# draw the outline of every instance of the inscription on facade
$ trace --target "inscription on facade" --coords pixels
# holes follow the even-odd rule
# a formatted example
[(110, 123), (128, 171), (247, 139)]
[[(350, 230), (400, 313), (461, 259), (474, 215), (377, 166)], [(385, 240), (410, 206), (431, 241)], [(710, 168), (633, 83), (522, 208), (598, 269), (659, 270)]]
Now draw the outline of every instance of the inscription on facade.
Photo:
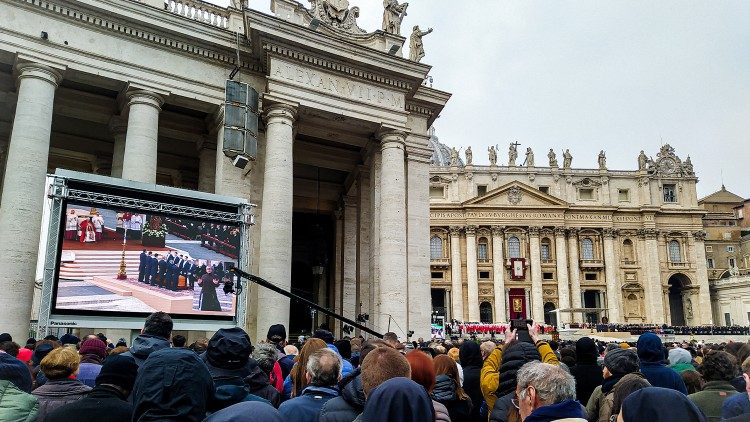
[(599, 222), (608, 221), (612, 221), (612, 215), (583, 214), (566, 214), (564, 219), (571, 221), (595, 221)]
[(405, 106), (405, 97), (403, 93), (392, 91), (373, 85), (313, 69), (308, 68), (295, 64), (272, 58), (271, 62), (270, 79), (274, 79), (302, 87), (310, 88), (318, 92), (346, 99), (383, 107), (389, 109), (403, 111)]

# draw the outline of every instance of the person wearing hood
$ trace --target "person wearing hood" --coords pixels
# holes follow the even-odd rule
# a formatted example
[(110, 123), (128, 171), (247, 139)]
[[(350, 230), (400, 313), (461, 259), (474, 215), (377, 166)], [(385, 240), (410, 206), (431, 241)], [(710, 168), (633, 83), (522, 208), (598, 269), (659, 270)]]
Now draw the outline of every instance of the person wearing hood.
[(25, 364), (17, 359), (6, 353), (0, 352), (0, 410), (1, 420), (5, 421), (20, 422), (29, 422), (36, 421), (38, 409), (38, 400), (32, 395), (28, 393), (31, 391), (31, 376)]
[[(503, 369), (501, 365), (503, 361), (504, 347), (506, 350), (511, 342), (516, 342), (516, 330), (511, 330), (509, 325), (505, 332), (505, 340), (504, 345), (496, 347), (484, 362), (480, 374), (480, 385), (483, 396), (487, 404), (488, 409), (494, 409), (494, 405), (497, 398), (502, 397), (500, 389), (503, 395), (511, 394), (514, 389), (508, 390), (507, 385), (503, 386), (500, 385), (500, 379)], [(532, 354), (534, 359), (555, 365), (559, 364), (558, 358), (552, 350), (547, 342), (539, 339), (539, 326), (535, 324), (534, 326), (528, 325), (529, 335), (534, 343), (531, 348), (524, 346), (519, 355), (528, 357)], [(532, 359), (530, 358), (514, 368), (512, 376), (512, 386), (515, 387), (515, 373), (522, 364)]]
[(573, 422), (586, 422), (584, 410), (581, 405), (575, 398), (575, 378), (557, 365), (553, 365), (536, 361), (532, 361), (524, 365), (518, 372), (517, 377), (516, 396), (517, 404), (522, 422), (548, 422), (562, 420)]
[(60, 407), (47, 415), (45, 422), (56, 422), (98, 420), (110, 422), (130, 422), (133, 412), (133, 406), (127, 399), (133, 387), (137, 375), (138, 367), (132, 357), (118, 355), (114, 355), (107, 358), (101, 368), (100, 372), (95, 381), (95, 386), (89, 394), (80, 400)]
[(160, 421), (198, 422), (204, 419), (209, 402), (215, 395), (214, 385), (209, 370), (199, 356), (190, 350), (179, 348), (166, 348), (150, 353), (146, 361), (141, 364), (132, 392), (134, 406), (133, 421), (145, 422)]
[(682, 374), (683, 371), (691, 370), (695, 371), (696, 369), (692, 364), (692, 357), (689, 351), (682, 348), (677, 347), (670, 350), (668, 354), (669, 366), (671, 369), (675, 370), (678, 374)]
[[(277, 357), (277, 348), (272, 344), (266, 343), (262, 343), (253, 349), (252, 358), (250, 359), (251, 371), (249, 375), (245, 378), (245, 383), (250, 393), (267, 400), (277, 409), (281, 402), (281, 394), (274, 386), (270, 384), (270, 376), (276, 366), (278, 366)], [(258, 364), (255, 366), (253, 361)]]
[(337, 384), (341, 379), (342, 360), (338, 354), (329, 348), (322, 348), (311, 355), (306, 366), (306, 376), (308, 383), (300, 395), (281, 404), (279, 411), (283, 417), (290, 421), (307, 422), (317, 422), (321, 410), (325, 403), (339, 395)]
[(576, 341), (576, 364), (570, 370), (571, 374), (576, 379), (576, 398), (582, 403), (587, 403), (594, 389), (602, 384), (603, 379), (601, 367), (597, 363), (598, 353), (598, 349), (594, 340), (588, 337), (582, 337)]
[(462, 386), (465, 392), (469, 397), (473, 405), (470, 416), (470, 420), (479, 420), (480, 410), (483, 400), (480, 384), (480, 374), (483, 362), (479, 344), (473, 341), (466, 341), (459, 347), (459, 358), (463, 371), (464, 377)]
[(243, 402), (233, 405), (213, 414), (204, 420), (204, 422), (254, 422), (258, 421), (267, 422), (286, 422), (277, 409), (267, 404), (260, 402)]
[(721, 413), (723, 403), (732, 396), (738, 394), (730, 382), (736, 373), (737, 366), (735, 357), (724, 351), (716, 351), (706, 356), (700, 369), (706, 383), (702, 391), (691, 394), (687, 397), (702, 411), (709, 421), (720, 421), (722, 416)]
[(650, 383), (639, 373), (635, 373), (627, 374), (617, 383), (613, 389), (613, 400), (611, 410), (612, 416), (610, 416), (609, 422), (612, 422), (620, 412), (622, 407), (622, 403), (628, 396), (634, 392), (644, 388), (651, 387)]
[(170, 340), (173, 327), (173, 322), (169, 314), (159, 311), (151, 314), (146, 318), (145, 323), (140, 335), (133, 341), (129, 350), (122, 354), (133, 357), (136, 363), (139, 367), (143, 364), (150, 354), (156, 351), (171, 347)]
[(96, 379), (101, 370), (103, 361), (107, 356), (107, 345), (98, 338), (86, 339), (81, 345), (79, 352), (81, 356), (81, 363), (79, 373), (77, 379), (86, 385), (93, 388), (96, 384)]
[(360, 418), (361, 422), (390, 422), (394, 421), (405, 422), (427, 422), (436, 421), (431, 399), (424, 388), (409, 378), (397, 377), (385, 381), (370, 392), (362, 414)]
[(92, 389), (74, 378), (79, 369), (80, 359), (78, 353), (70, 347), (61, 347), (51, 351), (41, 362), (41, 369), (48, 380), (45, 384), (33, 390), (32, 394), (37, 397), (39, 404), (38, 418), (42, 422), (49, 413), (62, 406), (79, 400), (88, 394)]
[(635, 351), (628, 349), (617, 349), (610, 352), (605, 356), (603, 370), (602, 368), (603, 380), (602, 385), (594, 390), (586, 406), (589, 421), (608, 422), (613, 413), (614, 389), (622, 380), (628, 374), (638, 373), (639, 367), (639, 359)]
[(436, 401), (443, 404), (447, 408), (451, 421), (455, 422), (470, 421), (470, 415), (473, 405), (470, 398), (466, 394), (460, 384), (460, 378), (456, 363), (452, 358), (447, 355), (439, 355), (433, 360), (436, 376), (436, 382), (431, 394), (432, 398)]
[(632, 393), (624, 400), (617, 418), (618, 422), (668, 421), (691, 422), (705, 422), (706, 418), (700, 410), (684, 395), (672, 389), (657, 387), (647, 387)]
[(32, 391), (32, 377), (30, 372), (28, 366), (18, 359), (7, 353), (0, 351), (0, 379), (7, 380), (14, 384), (19, 389), (24, 392), (29, 393)]
[(653, 386), (673, 389), (687, 395), (687, 389), (682, 379), (678, 373), (664, 364), (665, 358), (661, 339), (654, 333), (648, 332), (641, 335), (638, 339), (636, 346), (638, 356), (640, 360), (640, 371)]

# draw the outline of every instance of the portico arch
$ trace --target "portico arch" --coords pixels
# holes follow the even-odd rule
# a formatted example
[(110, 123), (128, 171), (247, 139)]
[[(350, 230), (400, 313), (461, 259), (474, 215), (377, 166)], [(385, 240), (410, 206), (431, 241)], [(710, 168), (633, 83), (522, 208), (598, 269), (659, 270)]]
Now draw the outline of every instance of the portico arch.
[(671, 325), (676, 326), (682, 326), (687, 324), (686, 314), (692, 314), (692, 309), (688, 310), (685, 309), (686, 290), (691, 284), (690, 278), (684, 274), (680, 273), (675, 273), (668, 279), (669, 291), (668, 289), (670, 315)]

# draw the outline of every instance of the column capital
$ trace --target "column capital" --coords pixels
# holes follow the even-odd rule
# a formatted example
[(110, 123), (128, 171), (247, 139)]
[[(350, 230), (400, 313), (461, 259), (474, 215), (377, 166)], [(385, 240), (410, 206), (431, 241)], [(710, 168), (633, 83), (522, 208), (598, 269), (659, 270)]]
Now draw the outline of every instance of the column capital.
[(465, 231), (467, 236), (476, 236), (477, 226), (473, 225), (468, 225), (467, 227), (466, 225)]
[(604, 238), (616, 238), (619, 234), (619, 230), (614, 228), (605, 227), (602, 231)]
[(406, 132), (397, 130), (389, 129), (382, 129), (374, 135), (380, 140), (381, 144), (381, 150), (395, 146), (392, 144), (397, 144), (404, 148), (407, 134)]
[(33, 78), (45, 81), (51, 84), (56, 88), (62, 80), (63, 78), (62, 74), (57, 70), (42, 64), (31, 62), (27, 62), (23, 63), (16, 64), (16, 71), (19, 73), (17, 77), (19, 81), (26, 78)]
[(503, 227), (501, 226), (493, 225), (495, 226), (491, 226), (491, 231), (493, 236), (496, 236), (502, 238), (504, 231)]
[(535, 226), (531, 226), (528, 228), (528, 232), (530, 236), (539, 236), (541, 229), (540, 227)]
[(646, 239), (655, 240), (657, 239), (660, 233), (661, 232), (657, 229), (651, 228), (647, 228), (643, 229), (639, 229), (638, 231), (638, 235), (642, 238)]
[(451, 236), (460, 236), (461, 232), (463, 229), (462, 227), (458, 226), (450, 226), (449, 228), (449, 232)]
[(566, 233), (566, 228), (563, 226), (557, 226), (559, 227), (554, 227), (553, 231), (554, 231), (555, 236), (560, 237), (565, 237)]
[(266, 124), (277, 123), (286, 124), (292, 126), (296, 120), (297, 116), (297, 107), (293, 105), (284, 103), (273, 103), (275, 104), (270, 104), (264, 107), (263, 114)]
[(133, 90), (125, 93), (125, 96), (127, 100), (127, 106), (128, 108), (135, 104), (139, 104), (148, 105), (153, 107), (160, 111), (161, 111), (161, 107), (164, 103), (164, 100), (162, 96), (153, 92), (145, 90)]
[(567, 228), (567, 237), (573, 239), (577, 237), (580, 230), (581, 229), (575, 228)]

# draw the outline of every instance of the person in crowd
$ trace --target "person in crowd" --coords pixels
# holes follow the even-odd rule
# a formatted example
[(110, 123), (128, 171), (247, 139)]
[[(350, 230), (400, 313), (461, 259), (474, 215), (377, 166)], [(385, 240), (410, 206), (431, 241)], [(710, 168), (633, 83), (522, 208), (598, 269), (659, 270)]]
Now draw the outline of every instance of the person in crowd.
[(287, 344), (283, 349), (286, 356), (290, 358), (293, 362), (295, 357), (299, 354), (299, 350), (295, 345), (291, 344)]
[(568, 368), (572, 368), (576, 364), (577, 360), (576, 349), (573, 347), (565, 347), (560, 350), (560, 363), (565, 364)]
[(737, 417), (747, 417), (750, 413), (750, 356), (742, 362), (741, 368), (742, 376), (744, 379), (746, 387), (746, 391), (740, 393), (726, 399), (723, 404), (721, 410), (721, 414), (722, 420), (725, 420)]
[(451, 421), (458, 422), (471, 420), (470, 416), (473, 405), (470, 398), (466, 394), (460, 384), (459, 375), (456, 363), (449, 355), (439, 355), (433, 360), (436, 374), (436, 382), (431, 395), (433, 399), (445, 405), (448, 411)]
[(152, 257), (153, 253), (149, 250), (143, 260), (143, 269), (142, 282), (145, 284), (151, 284), (152, 265), (153, 265)]
[(79, 352), (81, 356), (81, 363), (77, 379), (86, 385), (93, 388), (96, 384), (96, 379), (101, 370), (103, 361), (107, 356), (107, 347), (104, 342), (97, 338), (92, 338), (84, 341), (81, 345)]
[(185, 347), (187, 339), (184, 336), (180, 335), (174, 335), (171, 342), (173, 347), (180, 348)]
[(481, 353), (482, 361), (486, 360), (497, 346), (496, 342), (490, 341), (486, 341), (482, 343), (481, 342), (480, 349)]
[(376, 388), (368, 396), (361, 418), (361, 422), (390, 422), (394, 421), (405, 422), (415, 422), (434, 421), (435, 417), (432, 401), (423, 387), (407, 377), (396, 377), (385, 380)]
[(463, 368), (464, 378), (462, 387), (471, 400), (472, 404), (472, 408), (470, 416), (470, 420), (478, 420), (483, 399), (480, 384), (480, 374), (483, 362), (480, 345), (473, 341), (466, 341), (460, 346), (459, 353), (460, 362)]
[(206, 350), (208, 346), (208, 339), (204, 337), (199, 339), (194, 342), (189, 346), (188, 345), (188, 349), (193, 351), (197, 354), (201, 354), (206, 351)]
[[(431, 395), (436, 383), (436, 375), (432, 355), (420, 350), (415, 350), (406, 354), (406, 358), (410, 366), (411, 375), (411, 379), (423, 387)], [(432, 402), (436, 417), (436, 422), (450, 422), (451, 420), (447, 407), (441, 403), (432, 399)]]
[(285, 326), (282, 324), (276, 324), (269, 327), (266, 338), (267, 338), (268, 343), (273, 344), (277, 350), (277, 361), (281, 370), (282, 379), (285, 379), (291, 371), (294, 364), (294, 358), (285, 353), (284, 349), (287, 344), (287, 336)]
[(605, 356), (603, 370), (602, 368), (603, 380), (602, 385), (593, 391), (586, 405), (586, 412), (590, 421), (608, 422), (613, 413), (614, 389), (622, 380), (628, 374), (638, 373), (639, 367), (639, 359), (635, 351), (628, 349), (617, 349), (611, 351)]
[(587, 403), (592, 393), (596, 387), (601, 385), (603, 381), (602, 369), (597, 363), (597, 359), (599, 355), (596, 343), (590, 337), (582, 337), (576, 341), (576, 364), (570, 368), (571, 375), (576, 379), (576, 397), (579, 402), (583, 403)]
[(617, 383), (613, 389), (611, 412), (611, 415), (607, 422), (611, 422), (617, 419), (617, 415), (621, 412), (622, 403), (628, 396), (634, 392), (644, 388), (650, 387), (652, 385), (639, 373), (632, 373), (626, 375)]
[[(321, 339), (326, 342), (327, 347), (333, 350), (342, 358), (342, 356), (340, 352), (334, 343), (334, 338), (332, 333), (327, 330), (319, 329), (314, 332), (312, 337)], [(349, 361), (343, 359), (342, 375), (344, 378), (353, 372), (353, 365)], [(402, 348), (404, 348), (402, 344), (398, 343)], [(385, 336), (384, 339), (385, 342)]]
[(368, 353), (362, 363), (362, 383), (364, 395), (367, 398), (374, 389), (389, 379), (399, 377), (411, 378), (411, 368), (405, 356), (392, 347), (378, 347)]
[(668, 421), (693, 422), (706, 422), (705, 418), (701, 411), (684, 395), (674, 389), (657, 387), (647, 387), (634, 392), (625, 398), (617, 418), (618, 422)]
[(275, 387), (270, 384), (270, 377), (277, 364), (278, 351), (274, 345), (267, 343), (261, 343), (252, 351), (252, 358), (249, 363), (249, 373), (245, 378), (245, 383), (250, 393), (267, 400), (277, 409), (281, 402), (281, 394)]
[[(737, 343), (731, 342), (726, 346), (725, 350), (736, 357), (736, 360), (739, 365), (747, 359), (750, 355), (750, 344), (746, 343)], [(741, 372), (739, 372), (735, 378), (731, 382), (737, 391), (742, 393), (746, 391), (745, 381)]]
[(11, 355), (12, 356), (17, 358), (20, 349), (20, 345), (12, 341), (8, 341), (0, 343), (0, 351), (4, 352)]
[(169, 340), (173, 327), (173, 322), (169, 314), (159, 311), (151, 314), (146, 318), (145, 323), (140, 335), (134, 339), (130, 348), (124, 355), (133, 357), (136, 362), (140, 367), (152, 352), (171, 347)]
[(44, 357), (55, 348), (60, 347), (58, 342), (51, 340), (40, 340), (35, 347), (34, 352), (32, 355), (32, 375), (33, 389), (46, 383), (46, 378), (41, 371), (40, 364)]
[(638, 356), (640, 360), (640, 370), (653, 386), (667, 388), (671, 388), (687, 395), (687, 390), (683, 381), (678, 373), (664, 364), (665, 356), (661, 339), (654, 333), (648, 332), (639, 336), (636, 346)]
[(463, 370), (463, 369), (460, 363), (459, 356), (459, 349), (456, 347), (452, 347), (447, 351), (447, 356), (448, 356), (456, 362), (460, 379), (460, 385), (463, 386), (464, 379)]
[(133, 389), (132, 396), (134, 408), (132, 421), (146, 422), (167, 421), (194, 422), (203, 421), (210, 400), (215, 396), (214, 385), (209, 370), (198, 355), (188, 349), (178, 348), (164, 348), (152, 352), (141, 365)]
[(686, 370), (680, 374), (686, 387), (688, 394), (692, 394), (703, 390), (705, 382), (699, 372), (694, 370)]
[(38, 406), (38, 400), (32, 395), (28, 393), (31, 391), (31, 376), (26, 367), (22, 362), (3, 352), (0, 352), (0, 420), (11, 422), (33, 422), (37, 420)]
[(217, 275), (213, 273), (214, 270), (212, 266), (207, 266), (206, 270), (206, 274), (202, 275), (197, 284), (201, 287), (200, 300), (200, 310), (205, 311), (221, 311), (221, 309), (217, 294), (216, 289), (220, 284), (220, 280)]
[(60, 337), (59, 343), (63, 346), (67, 346), (71, 347), (76, 348), (80, 342), (80, 338), (72, 334), (68, 333), (66, 333)]
[(724, 351), (717, 351), (706, 356), (701, 366), (700, 371), (706, 383), (702, 391), (691, 394), (687, 397), (704, 413), (708, 421), (721, 421), (721, 411), (724, 401), (737, 393), (735, 389), (730, 382), (734, 377), (736, 373), (737, 364), (734, 356)]
[(669, 367), (675, 371), (679, 374), (685, 371), (690, 370), (696, 370), (696, 368), (691, 364), (692, 360), (692, 356), (689, 351), (679, 347), (671, 348), (668, 353)]
[(204, 420), (204, 422), (255, 422), (259, 421), (266, 422), (287, 422), (274, 407), (262, 402), (253, 401), (251, 402), (243, 402), (233, 405), (214, 413)]
[(305, 343), (301, 350), (296, 362), (289, 375), (284, 381), (284, 391), (282, 395), (282, 401), (286, 400), (293, 397), (297, 397), (308, 384), (305, 373), (308, 360), (310, 356), (318, 350), (328, 347), (323, 340), (316, 338), (310, 338)]
[(6, 380), (11, 382), (20, 390), (26, 393), (31, 393), (33, 385), (32, 376), (26, 364), (11, 355), (4, 352), (0, 351), (0, 379)]
[(47, 380), (45, 384), (32, 391), (33, 395), (37, 397), (39, 404), (38, 420), (43, 421), (49, 413), (66, 404), (79, 400), (89, 393), (92, 389), (75, 379), (79, 369), (80, 361), (79, 355), (75, 350), (68, 347), (61, 347), (51, 351), (41, 362), (41, 369)]
[(521, 420), (528, 422), (564, 420), (571, 422), (586, 422), (585, 412), (580, 403), (575, 400), (575, 378), (557, 365), (548, 364), (536, 361), (525, 363), (518, 372), (517, 377), (516, 396)]
[(134, 385), (138, 370), (138, 366), (132, 357), (119, 355), (114, 355), (106, 359), (95, 381), (95, 387), (87, 396), (75, 402), (64, 405), (49, 413), (46, 418), (45, 422), (58, 422), (100, 420), (110, 422), (130, 422), (133, 414), (133, 406), (127, 399)]
[(310, 356), (306, 365), (306, 373), (307, 385), (298, 396), (281, 404), (279, 411), (286, 420), (304, 422), (317, 422), (321, 409), (326, 402), (339, 395), (336, 385), (341, 378), (342, 370), (342, 361), (340, 356), (334, 351), (328, 348), (323, 348), (318, 350)]

